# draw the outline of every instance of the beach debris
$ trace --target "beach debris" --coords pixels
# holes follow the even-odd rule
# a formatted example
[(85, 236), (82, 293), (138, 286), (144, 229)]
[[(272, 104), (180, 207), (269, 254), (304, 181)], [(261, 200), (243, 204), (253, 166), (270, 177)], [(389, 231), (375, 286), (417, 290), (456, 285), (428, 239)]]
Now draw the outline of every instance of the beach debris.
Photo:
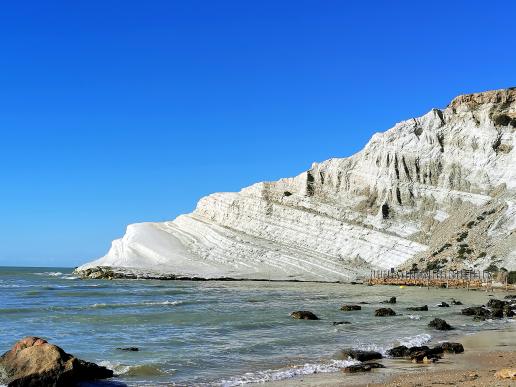
[(344, 325), (351, 324), (351, 322), (347, 321), (339, 321), (337, 322), (336, 322), (331, 323), (335, 326), (340, 325)]
[(495, 376), (500, 379), (507, 379), (516, 380), (516, 368), (503, 368), (496, 372)]
[(438, 318), (434, 318), (428, 325), (428, 326), (437, 330), (450, 330), (454, 329), (453, 327), (448, 324), (445, 320)]
[(137, 347), (124, 347), (120, 348), (121, 347), (117, 348), (117, 350), (133, 352), (138, 352), (139, 350), (139, 348)]
[(343, 372), (347, 373), (368, 372), (375, 368), (385, 368), (385, 366), (379, 363), (373, 362), (369, 363), (366, 363), (354, 365), (349, 366), (342, 369)]
[(396, 314), (396, 312), (390, 308), (380, 308), (376, 310), (375, 311), (375, 316), (395, 316)]
[(391, 297), (390, 299), (382, 301), (381, 303), (384, 304), (396, 304), (396, 297)]
[(440, 307), (447, 307), (451, 306), (447, 303), (443, 301), (444, 302), (442, 302), (436, 306)]
[(426, 305), (419, 307), (410, 307), (406, 308), (407, 310), (412, 311), (428, 311), (428, 306)]
[(11, 349), (0, 357), (0, 369), (4, 370), (4, 380), (0, 380), (0, 384), (19, 387), (32, 386), (51, 386), (62, 387), (74, 385), (81, 381), (109, 378), (113, 377), (113, 371), (93, 363), (78, 359), (57, 346), (49, 343), (41, 338), (29, 336), (18, 341)]
[(319, 320), (319, 319), (315, 314), (310, 311), (295, 311), (291, 313), (290, 316), (295, 319), (310, 320)]
[(380, 352), (355, 349), (345, 349), (340, 351), (340, 355), (341, 355), (343, 359), (349, 358), (363, 362), (366, 361), (380, 359), (383, 357), (381, 353)]
[(362, 309), (360, 305), (355, 305), (349, 304), (347, 305), (342, 305), (340, 309), (342, 311), (353, 311), (360, 310)]

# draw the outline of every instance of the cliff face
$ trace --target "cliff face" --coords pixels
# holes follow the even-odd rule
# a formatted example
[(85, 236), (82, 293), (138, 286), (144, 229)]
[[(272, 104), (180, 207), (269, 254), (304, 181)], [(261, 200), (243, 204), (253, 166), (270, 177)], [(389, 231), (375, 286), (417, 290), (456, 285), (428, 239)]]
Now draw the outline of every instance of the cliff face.
[(105, 257), (78, 268), (79, 273), (100, 266), (108, 266), (126, 272), (143, 272), (207, 278), (228, 277), (237, 278), (335, 281), (351, 279), (372, 269), (417, 265), (423, 269), (428, 264), (439, 267), (482, 269), (492, 264), (512, 270), (516, 269), (516, 156), (516, 89), (505, 89), (456, 97), (445, 110), (433, 109), (424, 116), (399, 123), (386, 132), (375, 134), (363, 150), (351, 157), (314, 163), (310, 169), (296, 177), (255, 184), (237, 193), (216, 193), (201, 199), (193, 213), (181, 216), (170, 222), (129, 225), (125, 237), (115, 241)]

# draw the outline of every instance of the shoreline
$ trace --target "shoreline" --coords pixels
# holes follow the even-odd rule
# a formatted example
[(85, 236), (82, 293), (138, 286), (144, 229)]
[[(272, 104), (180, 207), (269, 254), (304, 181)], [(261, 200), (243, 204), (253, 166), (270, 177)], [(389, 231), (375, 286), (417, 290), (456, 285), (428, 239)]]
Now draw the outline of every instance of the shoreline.
[(514, 368), (516, 361), (516, 322), (507, 324), (507, 328), (499, 330), (487, 330), (467, 335), (459, 335), (450, 337), (448, 341), (458, 342), (464, 345), (465, 352), (461, 354), (445, 354), (437, 363), (423, 364), (415, 364), (405, 359), (384, 358), (379, 361), (386, 366), (382, 369), (375, 369), (370, 372), (354, 374), (345, 374), (341, 371), (330, 373), (318, 373), (265, 383), (267, 387), (297, 386), (318, 387), (329, 386), (368, 386), (373, 387), (388, 386), (392, 387), (413, 385), (424, 386), (437, 385), (500, 386), (511, 386), (515, 383), (509, 379), (497, 379), (494, 374), (502, 368)]

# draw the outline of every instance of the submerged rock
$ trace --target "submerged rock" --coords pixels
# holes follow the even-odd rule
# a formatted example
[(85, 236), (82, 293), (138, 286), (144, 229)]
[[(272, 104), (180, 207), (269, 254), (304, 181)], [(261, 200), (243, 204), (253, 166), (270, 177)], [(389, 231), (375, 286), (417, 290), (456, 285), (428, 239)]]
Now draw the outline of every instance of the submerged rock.
[(391, 297), (390, 299), (382, 301), (381, 303), (386, 304), (396, 304), (396, 297)]
[(310, 320), (319, 320), (319, 319), (315, 314), (310, 311), (295, 311), (291, 313), (290, 316), (295, 319)]
[(464, 304), (460, 301), (453, 299), (452, 298), (451, 304), (454, 305), (462, 305)]
[(0, 367), (5, 373), (4, 380), (0, 380), (0, 383), (6, 383), (11, 387), (27, 387), (46, 386), (65, 387), (72, 386), (81, 381), (111, 378), (113, 375), (113, 371), (98, 365), (78, 359), (72, 355), (66, 353), (63, 349), (37, 337), (25, 337), (14, 345), (11, 350), (3, 354), (0, 358)]
[(139, 350), (139, 348), (135, 347), (126, 347), (122, 348), (117, 348), (117, 350), (133, 352), (138, 352)]
[(368, 372), (375, 368), (385, 368), (385, 366), (379, 363), (373, 362), (369, 363), (366, 363), (354, 365), (349, 366), (344, 368), (342, 371), (346, 373)]
[(445, 320), (438, 318), (434, 318), (428, 325), (428, 326), (437, 330), (450, 330), (454, 329), (453, 327), (448, 324)]
[(374, 351), (369, 351), (353, 349), (345, 349), (340, 351), (341, 356), (344, 358), (349, 358), (363, 362), (366, 361), (380, 359), (382, 358), (382, 354), (378, 352)]
[(410, 307), (406, 308), (407, 310), (412, 311), (428, 311), (428, 306), (426, 305), (419, 307)]
[(375, 311), (375, 316), (395, 316), (396, 314), (396, 312), (390, 308), (381, 308), (376, 310)]
[(342, 311), (352, 311), (361, 310), (361, 306), (359, 305), (342, 305), (340, 309)]
[(447, 307), (451, 306), (447, 303), (443, 301), (444, 302), (442, 302), (436, 306), (440, 307)]
[(331, 323), (335, 326), (340, 325), (346, 325), (351, 324), (351, 322), (345, 321), (337, 321), (339, 322), (335, 322)]

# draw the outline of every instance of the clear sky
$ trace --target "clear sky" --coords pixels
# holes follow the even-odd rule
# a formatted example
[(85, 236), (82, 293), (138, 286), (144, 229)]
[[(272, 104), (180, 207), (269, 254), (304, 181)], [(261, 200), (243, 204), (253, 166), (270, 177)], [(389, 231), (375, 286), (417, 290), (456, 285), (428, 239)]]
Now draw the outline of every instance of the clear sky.
[(516, 85), (516, 2), (510, 1), (234, 1), (127, 1), (92, 0), (3, 2), (0, 14), (0, 265), (74, 266), (105, 254), (112, 239), (122, 236), (128, 223), (169, 220), (194, 208), (198, 198), (215, 191), (234, 191), (253, 182), (297, 175), (314, 161), (348, 156), (361, 149), (374, 132), (386, 130), (396, 122), (422, 114), (434, 107), (444, 107), (455, 95)]

